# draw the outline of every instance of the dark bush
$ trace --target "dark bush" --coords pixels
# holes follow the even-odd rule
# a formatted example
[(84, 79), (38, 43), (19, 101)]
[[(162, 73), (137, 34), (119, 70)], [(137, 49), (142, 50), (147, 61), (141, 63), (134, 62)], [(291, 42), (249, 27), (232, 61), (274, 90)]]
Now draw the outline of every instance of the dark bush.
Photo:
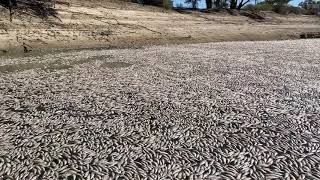
[(57, 13), (53, 6), (54, 6), (54, 2), (51, 0), (18, 0), (20, 1), (12, 0), (0, 0), (0, 6), (2, 6), (10, 10), (10, 20), (11, 20), (14, 13), (17, 12), (24, 14), (27, 14), (40, 17), (43, 18), (47, 18), (50, 16), (56, 17)]
[(274, 6), (274, 7), (273, 11), (280, 14), (309, 14), (308, 11), (300, 7), (288, 6)]
[(273, 9), (272, 5), (264, 3), (260, 3), (256, 5), (249, 4), (251, 5), (248, 5), (243, 9), (246, 10), (254, 12), (267, 11), (272, 11)]
[(310, 15), (318, 15), (318, 10), (315, 8), (307, 8), (309, 9), (305, 9), (305, 14)]
[(246, 10), (253, 12), (268, 11), (272, 11), (281, 14), (308, 14), (307, 10), (304, 9), (300, 7), (296, 7), (287, 5), (273, 5), (266, 3), (260, 3), (256, 5), (249, 5), (245, 7), (245, 11)]

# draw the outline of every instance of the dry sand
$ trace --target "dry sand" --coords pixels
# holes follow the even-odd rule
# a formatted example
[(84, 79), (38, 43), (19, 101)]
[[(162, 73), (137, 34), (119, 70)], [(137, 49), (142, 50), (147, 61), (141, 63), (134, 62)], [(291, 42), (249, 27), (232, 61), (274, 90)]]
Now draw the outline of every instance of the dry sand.
[(11, 49), (22, 51), (22, 43), (30, 44), (32, 50), (57, 48), (68, 49), (100, 47), (115, 47), (152, 44), (179, 43), (188, 42), (205, 42), (228, 41), (251, 40), (273, 40), (299, 38), (300, 33), (305, 32), (320, 32), (320, 18), (313, 16), (303, 16), (291, 15), (283, 16), (274, 14), (269, 12), (264, 13), (266, 18), (265, 22), (259, 22), (253, 19), (241, 15), (234, 16), (227, 13), (206, 13), (194, 12), (190, 14), (186, 13), (180, 13), (173, 11), (167, 11), (157, 7), (143, 6), (131, 3), (123, 2), (113, 3), (115, 2), (81, 1), (77, 0), (72, 2), (70, 7), (65, 5), (57, 5), (58, 17), (61, 19), (51, 18), (44, 20), (34, 17), (15, 14), (12, 24), (9, 20), (8, 14), (2, 7), (0, 19), (0, 49), (5, 51)]

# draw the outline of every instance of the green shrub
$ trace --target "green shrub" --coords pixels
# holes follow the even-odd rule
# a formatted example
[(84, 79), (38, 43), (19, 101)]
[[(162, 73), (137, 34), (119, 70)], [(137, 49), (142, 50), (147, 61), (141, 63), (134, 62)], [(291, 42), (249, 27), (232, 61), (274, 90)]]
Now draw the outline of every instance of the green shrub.
[(287, 6), (278, 5), (274, 5), (276, 6), (273, 6), (273, 11), (279, 14), (284, 14), (282, 15), (289, 14), (289, 11)]
[(310, 4), (312, 5), (307, 5), (302, 7), (305, 9), (307, 15), (317, 15), (319, 10), (318, 9), (317, 5), (315, 4)]
[(307, 11), (304, 9), (300, 7), (290, 6), (288, 6), (288, 13), (291, 14), (289, 13), (296, 14), (307, 14)]
[(288, 6), (274, 6), (274, 7), (273, 11), (280, 14), (309, 14), (306, 10), (300, 7)]
[(273, 9), (272, 5), (264, 3), (260, 3), (256, 5), (249, 4), (251, 5), (248, 5), (243, 9), (246, 10), (254, 12), (267, 11), (272, 11)]
[(289, 13), (296, 14), (308, 14), (306, 10), (300, 7), (297, 7), (285, 5), (274, 5), (266, 3), (260, 3), (256, 5), (248, 5), (245, 7), (245, 11), (246, 10), (253, 12), (268, 11), (272, 11), (281, 14), (291, 14)]

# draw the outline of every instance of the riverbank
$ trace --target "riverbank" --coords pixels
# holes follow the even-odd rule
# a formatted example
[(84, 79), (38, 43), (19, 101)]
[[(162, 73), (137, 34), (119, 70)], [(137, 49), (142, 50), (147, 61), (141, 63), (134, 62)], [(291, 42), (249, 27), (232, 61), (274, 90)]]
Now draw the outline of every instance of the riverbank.
[(320, 33), (320, 18), (315, 16), (287, 15), (280, 15), (269, 12), (260, 13), (264, 20), (254, 19), (240, 14), (232, 15), (226, 12), (213, 12), (209, 13), (195, 12), (191, 12), (183, 13), (150, 6), (141, 6), (136, 4), (124, 2), (118, 3), (112, 2), (94, 3), (94, 1), (84, 2), (78, 0), (70, 4), (70, 6), (62, 5), (56, 5), (57, 17), (51, 17), (44, 19), (32, 16), (19, 14), (15, 14), (13, 18), (13, 22), (9, 22), (9, 17), (7, 12), (1, 8), (0, 25), (0, 54), (11, 53), (23, 53), (27, 49), (31, 51), (60, 50), (92, 48), (137, 47), (150, 44), (154, 45), (165, 44), (198, 43), (228, 41), (250, 41), (299, 39), (301, 34), (310, 33)]

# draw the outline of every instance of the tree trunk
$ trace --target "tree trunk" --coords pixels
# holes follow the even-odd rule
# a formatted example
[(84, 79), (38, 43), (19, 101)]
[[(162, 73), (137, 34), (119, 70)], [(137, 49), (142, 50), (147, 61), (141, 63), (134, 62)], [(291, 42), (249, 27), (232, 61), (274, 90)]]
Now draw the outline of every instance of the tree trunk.
[(197, 0), (192, 0), (192, 7), (193, 9), (197, 9)]
[(10, 16), (10, 22), (12, 22), (12, 14), (13, 16), (12, 8), (13, 4), (11, 0), (8, 0), (8, 4)]
[(211, 9), (212, 7), (212, 0), (206, 0), (206, 3), (207, 9)]
[(171, 7), (171, 2), (170, 4), (171, 0), (163, 0), (163, 7), (166, 9), (170, 9)]
[(237, 10), (241, 10), (241, 8), (247, 4), (250, 0), (246, 0), (244, 3), (244, 0), (241, 0), (241, 1), (238, 6), (237, 9)]
[(221, 0), (215, 0), (215, 2), (214, 3), (216, 8), (221, 9), (223, 6), (223, 1)]
[(237, 0), (231, 0), (230, 5), (230, 9), (236, 9), (237, 7)]
[(11, 3), (13, 7), (16, 7), (17, 5), (17, 0), (11, 0)]

